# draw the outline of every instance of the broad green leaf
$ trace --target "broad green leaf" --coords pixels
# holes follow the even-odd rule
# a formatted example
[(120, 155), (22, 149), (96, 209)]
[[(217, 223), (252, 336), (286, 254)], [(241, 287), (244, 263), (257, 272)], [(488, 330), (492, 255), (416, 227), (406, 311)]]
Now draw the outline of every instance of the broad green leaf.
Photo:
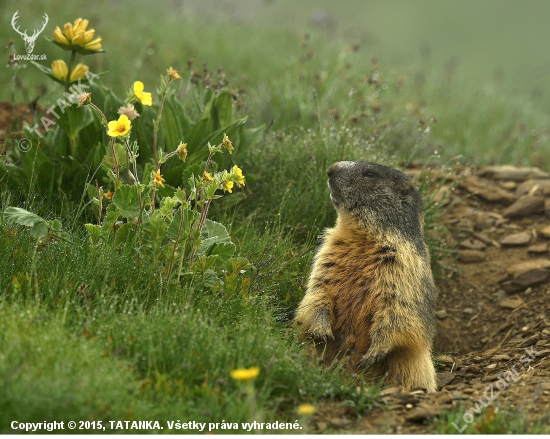
[(135, 237), (136, 233), (137, 226), (134, 222), (130, 222), (124, 224), (117, 229), (114, 242), (115, 246), (119, 246), (124, 243), (131, 241)]
[(231, 125), (232, 121), (233, 113), (233, 102), (230, 92), (224, 91), (215, 99), (214, 106), (214, 129), (219, 129)]
[(4, 221), (8, 224), (16, 224), (29, 227), (33, 227), (37, 224), (46, 224), (46, 220), (37, 215), (22, 208), (14, 207), (8, 207), (4, 213)]
[(89, 234), (92, 245), (97, 245), (99, 242), (100, 237), (101, 233), (101, 227), (97, 225), (91, 224), (85, 224), (85, 227)]
[(124, 218), (132, 218), (139, 215), (140, 209), (138, 193), (138, 185), (131, 186), (127, 185), (123, 185), (118, 189), (116, 190), (113, 196), (112, 200), (113, 202), (121, 212), (120, 215)]
[(64, 108), (58, 120), (59, 125), (63, 131), (67, 134), (69, 138), (76, 139), (80, 131), (89, 124), (93, 122), (93, 117), (91, 108), (85, 106), (78, 108), (74, 105)]

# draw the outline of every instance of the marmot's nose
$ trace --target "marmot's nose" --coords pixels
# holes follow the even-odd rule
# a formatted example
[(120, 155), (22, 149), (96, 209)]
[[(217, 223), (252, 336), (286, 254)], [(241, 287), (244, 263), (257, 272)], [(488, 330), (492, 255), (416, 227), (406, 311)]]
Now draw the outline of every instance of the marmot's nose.
[(333, 164), (328, 168), (327, 173), (330, 178), (338, 169), (340, 169), (353, 165), (353, 161), (341, 161)]

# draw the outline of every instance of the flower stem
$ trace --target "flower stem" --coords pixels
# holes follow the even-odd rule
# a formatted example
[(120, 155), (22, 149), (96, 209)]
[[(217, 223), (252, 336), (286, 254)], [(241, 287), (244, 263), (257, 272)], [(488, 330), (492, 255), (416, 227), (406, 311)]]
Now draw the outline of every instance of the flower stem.
[(154, 130), (154, 141), (153, 146), (155, 162), (157, 166), (159, 165), (158, 158), (158, 133), (160, 121), (161, 120), (164, 103), (166, 97), (168, 86), (173, 78), (169, 78), (162, 92), (159, 106), (159, 110), (155, 121)]

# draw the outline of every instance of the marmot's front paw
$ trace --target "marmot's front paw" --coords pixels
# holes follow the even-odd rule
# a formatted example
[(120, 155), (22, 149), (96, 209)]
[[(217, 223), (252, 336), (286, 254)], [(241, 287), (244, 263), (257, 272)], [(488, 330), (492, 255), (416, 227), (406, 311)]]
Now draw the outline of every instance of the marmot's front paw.
[(389, 350), (385, 349), (375, 349), (371, 346), (367, 352), (359, 362), (357, 365), (357, 369), (365, 369), (373, 364), (382, 360), (387, 356)]
[(324, 340), (328, 338), (334, 339), (334, 337), (331, 328), (331, 318), (330, 314), (328, 310), (319, 310), (314, 316), (310, 328), (306, 331), (315, 338), (321, 338)]

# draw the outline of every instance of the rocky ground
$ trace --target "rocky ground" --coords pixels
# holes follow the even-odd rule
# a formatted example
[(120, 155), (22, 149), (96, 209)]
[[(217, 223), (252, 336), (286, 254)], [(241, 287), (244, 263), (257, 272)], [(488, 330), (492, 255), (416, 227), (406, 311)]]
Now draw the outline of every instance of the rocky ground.
[[(449, 246), (458, 246), (458, 259), (442, 260), (443, 278), (437, 281), (438, 290), (436, 351), (440, 391), (427, 395), (421, 389), (406, 393), (396, 386), (382, 391), (381, 403), (369, 413), (358, 417), (351, 407), (321, 408), (312, 420), (316, 432), (347, 430), (351, 432), (421, 433), (440, 432), (451, 433), (485, 431), (498, 410), (515, 411), (527, 420), (539, 420), (548, 415), (550, 404), (550, 263), (549, 253), (550, 229), (550, 175), (536, 168), (519, 168), (508, 166), (496, 166), (477, 169), (454, 169), (448, 174), (438, 172), (432, 180), (447, 179), (440, 184), (441, 192), (449, 195), (438, 202), (449, 203), (442, 222), (451, 233), (446, 238)], [(406, 172), (417, 179), (420, 170), (413, 167)]]

